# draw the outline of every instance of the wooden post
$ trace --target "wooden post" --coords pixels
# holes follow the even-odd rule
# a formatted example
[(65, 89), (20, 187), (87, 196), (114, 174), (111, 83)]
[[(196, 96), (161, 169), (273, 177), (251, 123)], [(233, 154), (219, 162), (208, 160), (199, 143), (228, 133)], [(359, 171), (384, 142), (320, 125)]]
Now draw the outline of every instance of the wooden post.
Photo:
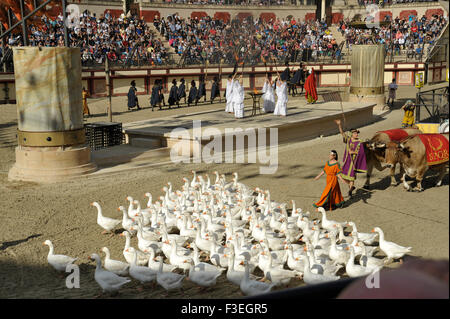
[[(4, 52), (5, 44), (5, 38), (1, 38), (1, 48), (3, 56), (5, 55), (5, 50)], [(3, 25), (4, 24), (0, 23), (0, 34), (3, 34)], [(3, 61), (3, 72), (6, 72), (6, 63), (7, 62)]]
[(67, 25), (67, 11), (66, 13), (67, 7), (67, 0), (62, 0), (62, 7), (63, 23), (64, 41), (64, 45), (67, 47), (69, 47), (69, 41)]
[(21, 0), (19, 1), (20, 5), (20, 8), (22, 23), (23, 44), (24, 46), (28, 46), (28, 35), (26, 23), (26, 19), (24, 17), (24, 0)]
[(106, 90), (108, 98), (108, 106), (107, 110), (109, 121), (112, 122), (112, 104), (111, 97), (110, 80), (110, 76), (109, 61), (107, 56), (105, 53), (105, 64), (106, 84)]

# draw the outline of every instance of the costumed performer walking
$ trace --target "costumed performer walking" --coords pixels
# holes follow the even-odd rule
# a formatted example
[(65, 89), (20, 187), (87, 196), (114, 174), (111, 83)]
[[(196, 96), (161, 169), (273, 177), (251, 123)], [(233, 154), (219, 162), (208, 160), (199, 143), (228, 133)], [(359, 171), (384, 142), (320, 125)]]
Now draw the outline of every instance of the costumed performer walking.
[(329, 155), (329, 159), (325, 165), (323, 170), (313, 179), (318, 180), (322, 175), (326, 174), (326, 186), (318, 202), (314, 203), (313, 206), (317, 208), (322, 207), (325, 209), (329, 208), (330, 209), (342, 207), (344, 200), (341, 192), (339, 183), (338, 178), (343, 182), (345, 182), (341, 175), (341, 169), (338, 160), (338, 155), (336, 151), (332, 150)]

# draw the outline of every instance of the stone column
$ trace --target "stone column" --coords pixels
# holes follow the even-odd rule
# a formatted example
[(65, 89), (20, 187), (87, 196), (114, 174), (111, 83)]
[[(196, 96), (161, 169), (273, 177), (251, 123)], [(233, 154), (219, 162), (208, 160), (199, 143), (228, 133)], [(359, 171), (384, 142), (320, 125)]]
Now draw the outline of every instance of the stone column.
[(325, 7), (326, 9), (326, 0), (321, 0), (321, 21), (325, 20), (326, 18), (326, 14), (325, 9), (326, 11)]
[(13, 47), (18, 124), (18, 145), (16, 149), (16, 162), (9, 172), (9, 179), (42, 182), (51, 182), (64, 180), (70, 177), (90, 173), (96, 170), (96, 165), (91, 162), (90, 148), (86, 146), (83, 116), (81, 90), (81, 61), (79, 48), (55, 47)]

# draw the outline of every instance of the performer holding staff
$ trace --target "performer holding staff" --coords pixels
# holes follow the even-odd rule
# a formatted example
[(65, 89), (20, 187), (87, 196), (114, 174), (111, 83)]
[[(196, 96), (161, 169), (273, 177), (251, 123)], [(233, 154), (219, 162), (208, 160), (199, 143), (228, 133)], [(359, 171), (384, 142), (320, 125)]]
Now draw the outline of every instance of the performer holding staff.
[(354, 183), (356, 179), (356, 173), (367, 173), (367, 166), (365, 153), (363, 144), (359, 138), (359, 130), (355, 129), (351, 129), (351, 133), (344, 133), (341, 124), (341, 120), (335, 120), (340, 132), (343, 137), (343, 141), (346, 145), (343, 161), (342, 173), (342, 177), (349, 186), (349, 190), (348, 195), (352, 198), (352, 193), (355, 188)]

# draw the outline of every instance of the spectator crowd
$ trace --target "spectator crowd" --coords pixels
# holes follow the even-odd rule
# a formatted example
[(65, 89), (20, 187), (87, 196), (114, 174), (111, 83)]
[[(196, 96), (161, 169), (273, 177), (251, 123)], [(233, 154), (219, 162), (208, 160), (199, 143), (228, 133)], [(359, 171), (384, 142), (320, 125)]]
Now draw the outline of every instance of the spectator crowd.
[[(167, 51), (162, 42), (152, 34), (148, 25), (144, 20), (129, 16), (112, 17), (109, 12), (97, 18), (95, 14), (86, 11), (81, 14), (78, 25), (74, 23), (68, 30), (69, 46), (80, 47), (82, 63), (86, 65), (102, 64), (107, 56), (111, 62), (135, 64), (142, 62), (153, 65), (160, 65), (167, 64), (169, 56)], [(44, 15), (38, 23), (29, 23), (28, 28), (28, 45), (53, 47), (64, 45), (64, 31), (62, 14), (52, 20)], [(12, 35), (7, 39), (8, 46), (23, 45), (22, 34)]]
[(182, 57), (184, 64), (202, 64), (207, 60), (212, 63), (218, 63), (222, 61), (227, 64), (231, 64), (238, 60), (250, 64), (268, 62), (274, 59), (278, 61), (298, 61), (302, 59), (302, 54), (308, 49), (316, 53), (316, 57), (323, 55), (332, 55), (337, 50), (338, 46), (325, 22), (314, 21), (306, 22), (298, 22), (294, 19), (279, 19), (267, 21), (250, 17), (240, 20), (236, 18), (227, 23), (207, 16), (200, 18), (182, 18), (175, 14), (164, 18), (155, 20), (154, 25), (174, 49)]
[[(340, 59), (343, 48), (333, 36), (328, 25), (323, 21), (300, 22), (293, 18), (287, 19), (254, 19), (250, 16), (242, 20), (235, 18), (226, 23), (221, 20), (208, 16), (200, 18), (181, 18), (177, 13), (164, 17), (155, 17), (153, 24), (157, 31), (152, 32), (151, 27), (144, 20), (134, 16), (113, 17), (108, 11), (99, 17), (86, 11), (80, 17), (79, 24), (68, 29), (69, 45), (80, 48), (82, 63), (86, 66), (104, 63), (106, 57), (113, 63), (120, 65), (166, 65), (174, 62), (169, 51), (169, 45), (184, 65), (203, 64), (207, 61), (212, 64), (233, 64), (237, 61), (243, 61), (248, 65), (276, 61), (280, 64), (285, 62), (314, 61), (326, 57), (330, 58), (327, 62)], [(392, 22), (392, 36), (390, 24), (371, 29), (359, 29), (352, 26), (349, 20), (341, 21), (336, 27), (345, 39), (345, 48), (351, 49), (352, 44), (382, 43), (386, 45), (386, 51), (400, 54), (402, 50), (410, 56), (420, 55), (425, 44), (433, 44), (448, 22), (448, 17), (435, 16), (431, 18), (410, 16), (406, 19), (395, 18)], [(34, 46), (64, 46), (63, 16), (53, 19), (43, 16), (40, 21), (28, 24), (28, 44)], [(19, 33), (8, 36), (6, 49), (11, 46), (23, 45), (19, 28)]]
[[(393, 20), (391, 24), (381, 25), (379, 27), (371, 29), (360, 29), (352, 27), (350, 21), (341, 21), (337, 27), (346, 40), (346, 48), (351, 49), (352, 44), (369, 44), (374, 42), (380, 44), (385, 44), (387, 52), (391, 51), (396, 55), (401, 55), (401, 50), (405, 51), (408, 57), (417, 57), (423, 53), (422, 50), (425, 44), (429, 44), (429, 49), (439, 36), (441, 32), (448, 22), (448, 17), (440, 16), (433, 16), (430, 20), (423, 16), (419, 18), (415, 16), (410, 16), (406, 19), (401, 19), (398, 17)], [(389, 20), (389, 16), (386, 16), (386, 20)]]

